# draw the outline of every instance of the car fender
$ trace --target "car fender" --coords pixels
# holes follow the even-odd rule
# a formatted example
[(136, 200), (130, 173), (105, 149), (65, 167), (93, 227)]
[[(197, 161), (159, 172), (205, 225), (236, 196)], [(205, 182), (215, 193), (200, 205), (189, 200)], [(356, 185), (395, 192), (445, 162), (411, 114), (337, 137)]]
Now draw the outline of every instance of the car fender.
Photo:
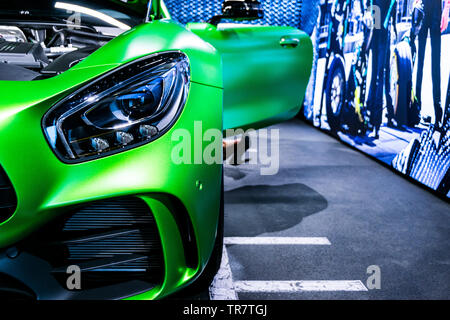
[(73, 70), (77, 70), (94, 66), (109, 65), (120, 65), (150, 54), (165, 51), (179, 50), (186, 54), (190, 60), (191, 68), (191, 81), (201, 84), (223, 88), (222, 78), (221, 57), (215, 48), (185, 28), (180, 24), (169, 19), (164, 19), (142, 24), (120, 35), (95, 52), (73, 68)]

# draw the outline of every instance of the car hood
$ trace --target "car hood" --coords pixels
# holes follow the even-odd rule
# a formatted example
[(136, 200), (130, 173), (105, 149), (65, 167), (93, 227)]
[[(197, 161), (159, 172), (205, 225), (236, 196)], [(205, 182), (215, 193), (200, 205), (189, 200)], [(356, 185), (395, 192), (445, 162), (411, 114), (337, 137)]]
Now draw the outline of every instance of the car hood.
[(0, 104), (0, 130), (2, 121), (25, 109), (42, 103), (51, 105), (56, 101), (85, 84), (113, 69), (141, 57), (164, 51), (182, 51), (187, 55), (190, 61), (191, 73), (191, 81), (197, 83), (215, 87), (223, 88), (221, 65), (221, 57), (217, 50), (177, 23), (169, 21), (155, 21), (148, 23), (142, 24), (120, 35), (90, 55), (84, 60), (68, 70), (54, 77), (42, 80), (24, 81), (0, 81), (0, 94), (2, 98)]

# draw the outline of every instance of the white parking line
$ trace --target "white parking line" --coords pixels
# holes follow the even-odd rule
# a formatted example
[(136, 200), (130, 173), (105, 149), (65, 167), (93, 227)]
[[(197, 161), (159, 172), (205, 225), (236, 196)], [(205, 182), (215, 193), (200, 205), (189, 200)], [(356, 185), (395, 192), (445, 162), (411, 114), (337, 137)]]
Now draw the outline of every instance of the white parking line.
[(218, 272), (210, 286), (209, 291), (211, 301), (212, 300), (238, 300), (238, 298), (234, 288), (231, 269), (229, 263), (229, 261), (226, 247), (224, 244), (220, 270)]
[(331, 245), (331, 242), (325, 237), (225, 237), (222, 260), (220, 269), (209, 289), (211, 300), (238, 300), (237, 292), (266, 293), (283, 293), (306, 292), (368, 291), (365, 285), (359, 280), (309, 280), (287, 281), (233, 281), (226, 245)]
[(227, 245), (331, 245), (330, 241), (325, 237), (226, 237), (223, 242)]
[(314, 291), (318, 292), (333, 291), (369, 291), (360, 280), (350, 280), (346, 281), (338, 280), (337, 281), (333, 280), (319, 281), (303, 280), (301, 281), (234, 281), (234, 290), (238, 292), (267, 293), (275, 293), (273, 292), (281, 293), (286, 292), (290, 293), (295, 292), (309, 292)]

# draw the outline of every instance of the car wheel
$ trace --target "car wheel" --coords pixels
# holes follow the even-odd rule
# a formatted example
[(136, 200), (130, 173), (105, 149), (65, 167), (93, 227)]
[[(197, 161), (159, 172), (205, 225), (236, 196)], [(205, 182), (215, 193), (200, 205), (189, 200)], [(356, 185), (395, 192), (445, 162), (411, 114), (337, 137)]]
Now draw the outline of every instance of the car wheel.
[(411, 106), (412, 75), (412, 65), (411, 50), (409, 44), (403, 40), (397, 46), (391, 59), (390, 94), (392, 98), (395, 119), (399, 125), (407, 125), (415, 122), (414, 118), (418, 116), (414, 112), (410, 112)]
[(326, 87), (326, 104), (327, 120), (330, 127), (331, 131), (336, 132), (340, 130), (341, 122), (341, 112), (343, 108), (345, 101), (345, 92), (346, 88), (345, 75), (345, 71), (341, 63), (333, 63), (327, 80)]

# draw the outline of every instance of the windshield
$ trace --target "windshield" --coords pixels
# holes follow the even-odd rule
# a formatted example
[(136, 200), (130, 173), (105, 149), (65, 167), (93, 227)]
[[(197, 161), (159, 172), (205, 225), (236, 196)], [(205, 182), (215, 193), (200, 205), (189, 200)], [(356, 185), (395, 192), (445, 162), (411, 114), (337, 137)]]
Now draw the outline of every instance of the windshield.
[(114, 27), (127, 30), (143, 22), (147, 14), (146, 0), (91, 0), (87, 1), (83, 0), (16, 0), (12, 1), (0, 1), (0, 19), (5, 20), (12, 19), (30, 21), (44, 21), (48, 22), (55, 21), (78, 25), (102, 26), (107, 27)]

